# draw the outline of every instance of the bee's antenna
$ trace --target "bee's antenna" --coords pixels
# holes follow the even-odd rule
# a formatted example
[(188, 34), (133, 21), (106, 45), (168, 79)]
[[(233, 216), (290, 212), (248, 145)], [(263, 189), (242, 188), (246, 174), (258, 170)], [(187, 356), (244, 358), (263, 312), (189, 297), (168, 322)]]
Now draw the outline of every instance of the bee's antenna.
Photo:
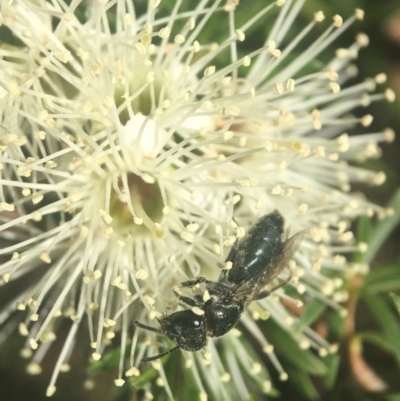
[(159, 333), (164, 334), (161, 330), (150, 326), (145, 325), (137, 321), (134, 321), (135, 325), (143, 329), (144, 329), (155, 332)]
[(177, 346), (169, 350), (154, 356), (146, 358), (142, 358), (141, 362), (147, 362), (159, 359), (160, 358), (173, 352), (179, 348), (179, 346)]

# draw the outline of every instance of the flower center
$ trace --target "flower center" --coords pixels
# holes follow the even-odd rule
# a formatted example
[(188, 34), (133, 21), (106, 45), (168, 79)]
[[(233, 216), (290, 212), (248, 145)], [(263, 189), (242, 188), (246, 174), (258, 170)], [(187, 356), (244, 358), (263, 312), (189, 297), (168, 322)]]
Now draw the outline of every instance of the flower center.
[(121, 175), (117, 181), (117, 186), (111, 191), (110, 204), (110, 214), (113, 219), (113, 227), (124, 231), (128, 229), (130, 233), (138, 233), (142, 234), (150, 230), (157, 236), (162, 236), (161, 230), (158, 225), (162, 218), (163, 201), (160, 188), (157, 182), (151, 183), (147, 183), (140, 177), (133, 173), (129, 173), (123, 177)]
[(120, 122), (124, 125), (130, 120), (131, 116), (140, 113), (145, 116), (150, 116), (159, 105), (160, 99), (164, 98), (168, 98), (168, 88), (166, 88), (165, 83), (160, 73), (151, 71), (148, 67), (136, 67), (133, 78), (129, 80), (129, 91), (127, 94), (125, 86), (116, 86), (114, 96), (115, 101), (119, 111), (119, 116)]

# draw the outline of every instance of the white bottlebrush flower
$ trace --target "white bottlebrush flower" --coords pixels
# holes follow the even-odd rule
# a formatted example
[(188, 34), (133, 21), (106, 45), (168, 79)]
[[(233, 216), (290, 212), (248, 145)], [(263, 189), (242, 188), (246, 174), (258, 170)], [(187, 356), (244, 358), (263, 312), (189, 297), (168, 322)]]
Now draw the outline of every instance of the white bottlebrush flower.
[[(57, 375), (65, 369), (74, 347), (77, 329), (84, 325), (94, 360), (99, 360), (115, 336), (122, 355), (116, 385), (122, 385), (126, 376), (139, 375), (144, 368), (140, 358), (160, 352), (155, 334), (133, 328), (135, 318), (157, 327), (156, 316), (178, 307), (172, 288), (188, 278), (203, 275), (215, 280), (231, 245), (260, 216), (278, 209), (293, 232), (305, 229), (304, 239), (292, 263), (293, 277), (287, 289), (252, 305), (240, 320), (267, 354), (284, 380), (288, 377), (254, 319), (271, 317), (303, 348), (311, 347), (323, 355), (333, 349), (309, 328), (300, 326), (291, 306), (316, 298), (335, 308), (345, 299), (341, 278), (347, 266), (342, 254), (359, 249), (348, 224), (357, 216), (384, 212), (350, 190), (353, 183), (381, 184), (385, 176), (351, 164), (380, 154), (376, 142), (393, 139), (391, 130), (354, 136), (346, 134), (355, 125), (369, 127), (372, 116), (356, 117), (350, 111), (385, 97), (393, 101), (393, 93), (369, 94), (376, 88), (373, 80), (345, 87), (354, 70), (350, 64), (368, 39), (362, 34), (350, 48), (338, 50), (330, 62), (316, 69), (309, 66), (355, 19), (362, 19), (361, 9), (345, 22), (337, 15), (322, 35), (311, 41), (312, 29), (325, 18), (321, 12), (300, 32), (289, 31), (304, 1), (276, 1), (242, 26), (235, 26), (235, 14), (241, 12), (235, 1), (177, 2), (168, 15), (158, 1), (149, 1), (142, 15), (130, 1), (76, 2), (23, 0), (1, 3), (1, 20), (20, 45), (3, 44), (0, 51), (0, 230), (3, 288), (28, 277), (26, 286), (0, 310), (1, 341), (17, 327), (26, 340), (25, 356), (32, 356), (28, 371), (39, 374), (40, 365), (65, 318), (71, 321), (70, 329), (54, 369), (47, 395), (54, 394)], [(233, 393), (246, 400), (255, 385), (266, 393), (271, 387), (268, 374), (236, 328), (221, 339), (219, 350), (211, 340), (205, 353), (183, 353), (202, 400), (210, 393), (214, 399), (231, 398)], [(248, 54), (240, 54), (247, 29), (273, 15), (275, 20), (263, 47)], [(201, 34), (216, 23), (227, 28), (219, 44), (201, 43)], [(159, 370), (158, 382), (173, 397), (160, 361), (152, 364)], [(225, 385), (233, 377), (234, 386)]]

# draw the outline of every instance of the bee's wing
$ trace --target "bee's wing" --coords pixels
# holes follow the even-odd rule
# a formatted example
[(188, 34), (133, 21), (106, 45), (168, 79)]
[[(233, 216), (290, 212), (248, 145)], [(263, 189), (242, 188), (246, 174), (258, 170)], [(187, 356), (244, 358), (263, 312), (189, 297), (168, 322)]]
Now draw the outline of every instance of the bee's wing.
[(241, 299), (246, 298), (245, 305), (245, 309), (254, 300), (264, 287), (281, 273), (283, 269), (289, 265), (289, 262), (300, 245), (304, 235), (304, 230), (290, 237), (285, 243), (282, 253), (273, 258), (269, 264), (265, 266), (260, 275), (255, 274), (250, 277), (246, 277), (235, 289), (235, 299)]
[[(286, 265), (287, 265), (299, 247), (303, 239), (305, 232), (306, 231), (302, 230), (291, 237), (285, 242), (284, 247), (282, 262), (286, 263)], [(284, 265), (282, 268), (285, 267)]]

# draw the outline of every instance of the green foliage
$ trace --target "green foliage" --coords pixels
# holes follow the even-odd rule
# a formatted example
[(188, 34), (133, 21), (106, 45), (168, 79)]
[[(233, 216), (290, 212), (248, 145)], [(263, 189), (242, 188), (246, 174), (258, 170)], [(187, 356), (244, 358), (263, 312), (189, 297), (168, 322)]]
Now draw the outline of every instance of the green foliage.
[(331, 355), (327, 355), (323, 360), (326, 366), (327, 370), (327, 372), (324, 378), (325, 386), (329, 389), (333, 388), (337, 381), (338, 377), (339, 370), (340, 364), (340, 356), (337, 354), (333, 354)]
[(296, 374), (301, 371), (314, 374), (321, 375), (326, 374), (326, 367), (319, 357), (316, 356), (307, 350), (300, 349), (297, 341), (294, 340), (277, 322), (270, 318), (266, 323), (266, 326), (270, 341), (276, 349), (280, 351), (279, 356), (285, 366), (286, 366), (283, 360), (290, 362), (296, 369)]
[(287, 368), (287, 372), (293, 385), (294, 385), (301, 395), (308, 400), (316, 400), (320, 397), (310, 377), (307, 373), (300, 369), (296, 369), (292, 367)]
[[(362, 287), (359, 293), (360, 300), (367, 305), (372, 320), (368, 326), (374, 327), (371, 331), (370, 327), (364, 331), (360, 331), (356, 335), (362, 343), (368, 343), (387, 354), (389, 358), (394, 358), (398, 367), (395, 376), (400, 375), (400, 319), (393, 307), (387, 296), (389, 291), (396, 291), (400, 290), (400, 262), (393, 262), (383, 266), (374, 268), (365, 279)], [(370, 220), (362, 219), (359, 223), (359, 238), (368, 244), (368, 250), (363, 254), (357, 254), (354, 260), (364, 263), (370, 263), (375, 257), (377, 252), (393, 230), (398, 224), (400, 220), (400, 191), (398, 191), (390, 202), (388, 207), (393, 209), (393, 215), (374, 224)], [(400, 297), (393, 293), (392, 298), (398, 312), (400, 310)], [(371, 367), (379, 376), (382, 366), (372, 364)], [(392, 396), (382, 397), (381, 400), (396, 400), (398, 396), (392, 395)]]
[[(390, 234), (399, 223), (400, 219), (400, 188), (389, 203), (388, 208), (392, 210), (394, 214), (387, 218), (381, 220), (374, 226), (373, 230), (367, 230), (371, 232), (369, 240), (367, 241), (368, 245), (367, 251), (365, 252), (361, 261), (364, 263), (370, 263), (376, 254)], [(364, 232), (360, 232), (361, 239), (365, 234)]]
[(156, 377), (158, 376), (158, 371), (150, 366), (144, 373), (137, 377), (135, 377), (129, 380), (130, 384), (135, 388), (139, 389), (144, 387)]
[(313, 299), (305, 306), (299, 320), (299, 326), (298, 328), (299, 332), (305, 328), (310, 326), (319, 318), (322, 313), (326, 308), (326, 305), (321, 301), (317, 299)]
[(381, 334), (383, 338), (389, 346), (393, 355), (396, 359), (400, 368), (400, 349), (399, 345), (400, 337), (400, 322), (388, 302), (384, 298), (377, 296), (369, 295), (363, 299), (368, 306), (374, 317), (380, 326), (382, 331)]
[(365, 285), (362, 290), (363, 295), (368, 296), (368, 294), (375, 295), (381, 293), (387, 293), (396, 290), (400, 288), (400, 263), (391, 263), (391, 264), (374, 269), (369, 273), (365, 280)]
[(100, 373), (116, 367), (119, 361), (121, 353), (120, 349), (117, 349), (105, 354), (99, 361), (93, 361), (88, 367), (88, 372), (92, 374)]
[(392, 298), (396, 308), (399, 314), (400, 314), (400, 296), (396, 295), (398, 294), (391, 293), (390, 295)]

